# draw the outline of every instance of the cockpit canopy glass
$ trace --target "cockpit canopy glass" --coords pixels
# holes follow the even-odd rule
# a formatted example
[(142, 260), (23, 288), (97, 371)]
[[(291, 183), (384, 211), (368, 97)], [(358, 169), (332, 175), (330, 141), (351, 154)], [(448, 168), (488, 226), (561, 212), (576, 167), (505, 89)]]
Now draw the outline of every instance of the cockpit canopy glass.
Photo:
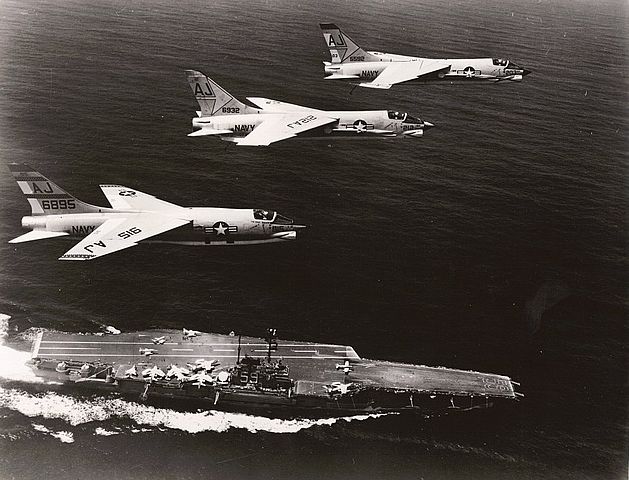
[(276, 224), (289, 225), (293, 224), (293, 220), (278, 213), (277, 213), (274, 219), (273, 223)]
[(502, 59), (492, 59), (493, 65), (506, 67), (508, 63), (508, 60)]
[(279, 224), (288, 225), (293, 224), (293, 220), (278, 213), (274, 211), (267, 210), (261, 209), (254, 209), (253, 212), (254, 219), (264, 221), (271, 221), (275, 224)]
[(422, 122), (420, 118), (414, 117), (410, 115), (406, 115), (405, 119), (404, 119), (403, 123), (410, 124), (422, 124)]
[(275, 216), (276, 212), (268, 210), (260, 209), (254, 209), (253, 211), (254, 219), (259, 220), (272, 221)]
[(388, 116), (390, 119), (397, 120), (403, 120), (406, 118), (407, 114), (403, 112), (392, 111), (388, 111)]

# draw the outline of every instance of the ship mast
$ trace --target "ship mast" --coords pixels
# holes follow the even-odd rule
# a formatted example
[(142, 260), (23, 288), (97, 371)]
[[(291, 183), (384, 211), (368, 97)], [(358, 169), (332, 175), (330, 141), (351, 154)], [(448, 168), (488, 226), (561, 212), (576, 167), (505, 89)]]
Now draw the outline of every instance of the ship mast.
[(277, 330), (274, 328), (268, 328), (267, 331), (268, 353), (267, 351), (267, 361), (270, 362), (271, 358), (271, 353), (272, 351), (276, 351), (278, 346), (277, 339), (277, 334), (276, 336)]

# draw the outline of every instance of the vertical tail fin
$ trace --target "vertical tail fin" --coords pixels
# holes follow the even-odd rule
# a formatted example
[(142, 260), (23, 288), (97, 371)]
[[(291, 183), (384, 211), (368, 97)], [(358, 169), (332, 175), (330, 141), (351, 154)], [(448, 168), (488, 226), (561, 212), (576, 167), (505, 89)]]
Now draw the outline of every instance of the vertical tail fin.
[(330, 52), (333, 64), (338, 63), (342, 63), (356, 61), (377, 61), (380, 59), (372, 54), (365, 51), (354, 42), (350, 37), (343, 33), (339, 27), (332, 23), (323, 23), (319, 25), (323, 31), (323, 35)]
[(185, 70), (187, 79), (201, 109), (201, 116), (212, 116), (218, 113), (222, 114), (233, 114), (254, 113), (257, 111), (239, 101), (210, 78), (198, 71), (190, 70)]
[(10, 170), (26, 198), (31, 206), (32, 215), (83, 213), (89, 213), (102, 211), (109, 209), (90, 205), (79, 200), (69, 194), (47, 178), (27, 165), (23, 164), (11, 163), (9, 166)]

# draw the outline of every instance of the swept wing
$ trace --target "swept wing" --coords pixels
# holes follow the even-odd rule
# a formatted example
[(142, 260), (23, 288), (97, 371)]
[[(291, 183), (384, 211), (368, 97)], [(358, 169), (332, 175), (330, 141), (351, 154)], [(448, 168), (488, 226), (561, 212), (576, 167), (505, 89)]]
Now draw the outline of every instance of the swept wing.
[(247, 97), (247, 100), (266, 112), (275, 113), (293, 113), (291, 112), (300, 113), (307, 112), (319, 114), (325, 113), (320, 110), (311, 108), (270, 99), (259, 97)]
[(289, 138), (319, 127), (337, 122), (337, 119), (315, 113), (302, 112), (298, 114), (288, 114), (268, 115), (269, 118), (265, 120), (248, 135), (242, 139), (235, 140), (239, 145), (250, 146), (267, 146), (272, 143)]
[(188, 219), (174, 217), (152, 213), (137, 213), (108, 220), (59, 258), (61, 260), (90, 260), (124, 249), (137, 245), (138, 242), (189, 223)]
[(424, 76), (441, 72), (445, 72), (450, 69), (450, 65), (439, 61), (423, 61), (398, 62), (393, 62), (382, 71), (373, 81), (359, 84), (362, 87), (388, 89), (394, 84), (402, 83), (407, 81), (419, 79)]
[(120, 185), (100, 185), (101, 189), (113, 208), (117, 210), (170, 211), (183, 211), (187, 209), (182, 207), (159, 199), (151, 195)]

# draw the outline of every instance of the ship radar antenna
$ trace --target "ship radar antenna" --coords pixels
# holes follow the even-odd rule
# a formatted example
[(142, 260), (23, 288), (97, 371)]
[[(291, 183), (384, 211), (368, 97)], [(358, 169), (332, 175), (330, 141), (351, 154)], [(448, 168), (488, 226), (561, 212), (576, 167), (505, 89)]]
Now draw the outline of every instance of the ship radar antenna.
[(268, 353), (267, 351), (267, 361), (270, 362), (271, 358), (271, 352), (276, 351), (278, 346), (277, 339), (277, 329), (273, 328), (268, 328), (267, 331)]

